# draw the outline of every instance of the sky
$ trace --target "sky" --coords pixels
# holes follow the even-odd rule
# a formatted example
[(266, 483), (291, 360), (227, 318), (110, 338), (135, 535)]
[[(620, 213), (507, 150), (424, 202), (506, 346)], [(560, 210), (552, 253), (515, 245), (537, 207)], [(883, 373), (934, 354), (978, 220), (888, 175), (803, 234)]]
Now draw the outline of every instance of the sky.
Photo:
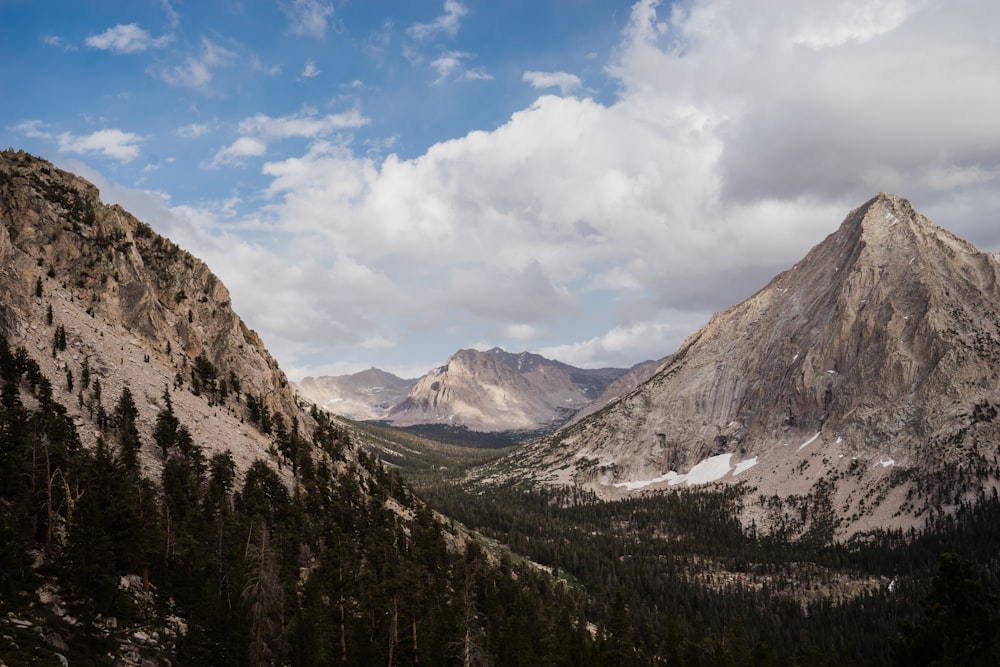
[(836, 229), (849, 212), (883, 190), (906, 197), (925, 215), (986, 251), (1000, 251), (1000, 2), (992, 0), (443, 0), (0, 0), (0, 145), (23, 149), (93, 181), (106, 203), (118, 203), (206, 263), (228, 285), (235, 310), (258, 333), (290, 378), (353, 373), (374, 366), (407, 378), (419, 377), (465, 347), (531, 351), (581, 367), (624, 367), (670, 354), (714, 313), (750, 296)]

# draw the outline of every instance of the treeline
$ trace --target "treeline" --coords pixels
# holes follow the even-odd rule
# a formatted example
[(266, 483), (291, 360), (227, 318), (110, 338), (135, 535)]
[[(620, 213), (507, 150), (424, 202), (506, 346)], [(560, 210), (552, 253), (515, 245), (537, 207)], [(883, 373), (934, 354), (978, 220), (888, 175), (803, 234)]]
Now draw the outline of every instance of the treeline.
[[(420, 493), (436, 508), (584, 587), (590, 593), (591, 614), (620, 617), (619, 624), (627, 628), (624, 664), (747, 665), (938, 664), (995, 664), (1000, 655), (1000, 617), (996, 594), (1000, 591), (1000, 506), (995, 495), (983, 496), (977, 504), (962, 506), (956, 516), (942, 518), (921, 534), (877, 531), (846, 544), (780, 540), (744, 532), (735, 518), (744, 489), (690, 490), (605, 502), (577, 489), (469, 487), (442, 483), (420, 488)], [(955, 621), (976, 608), (976, 620)], [(858, 583), (853, 589), (843, 589), (844, 578)]]
[[(83, 448), (72, 419), (52, 395), (52, 387), (23, 347), (13, 350), (0, 338), (0, 623), (0, 653), (6, 666), (31, 664), (60, 651), (71, 664), (109, 664), (125, 650), (176, 665), (473, 665), (604, 664), (615, 647), (612, 631), (601, 618), (589, 617), (582, 592), (526, 564), (489, 553), (436, 519), (397, 474), (364, 452), (356, 452), (347, 435), (317, 411), (318, 428), (308, 435), (278, 415), (270, 415), (276, 454), (292, 483), (267, 462), (257, 460), (240, 479), (229, 451), (207, 456), (175, 414), (167, 392), (155, 426), (154, 443), (143, 443), (136, 429), (137, 409), (128, 388), (104, 417), (96, 448)], [(138, 462), (141, 447), (162, 459), (160, 478), (149, 478)], [(41, 591), (55, 591), (58, 602), (43, 600)]]

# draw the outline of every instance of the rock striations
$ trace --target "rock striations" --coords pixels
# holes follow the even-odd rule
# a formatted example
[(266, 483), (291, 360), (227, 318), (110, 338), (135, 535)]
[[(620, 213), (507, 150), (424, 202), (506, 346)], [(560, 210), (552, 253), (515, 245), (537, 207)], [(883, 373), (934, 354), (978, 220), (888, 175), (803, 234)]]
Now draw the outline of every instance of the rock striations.
[[(760, 497), (803, 498), (823, 494), (839, 515), (838, 532), (850, 533), (872, 525), (917, 526), (925, 512), (953, 505), (997, 484), (997, 405), (1000, 401), (1000, 261), (931, 223), (902, 198), (882, 193), (849, 214), (840, 227), (797, 264), (742, 303), (715, 315), (706, 327), (690, 336), (648, 381), (604, 409), (527, 448), (491, 471), (585, 485), (607, 495), (710, 481), (747, 481), (762, 492)], [(766, 511), (782, 503), (774, 501), (747, 510), (747, 521), (781, 523), (788, 513)]]

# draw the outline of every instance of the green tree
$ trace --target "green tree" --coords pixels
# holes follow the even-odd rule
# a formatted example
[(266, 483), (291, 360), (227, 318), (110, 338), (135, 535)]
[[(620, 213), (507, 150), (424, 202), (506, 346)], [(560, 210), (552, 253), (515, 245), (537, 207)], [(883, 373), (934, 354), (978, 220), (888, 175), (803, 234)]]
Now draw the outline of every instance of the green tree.
[(951, 552), (940, 556), (938, 572), (933, 581), (931, 591), (921, 603), (923, 617), (915, 627), (907, 633), (896, 652), (896, 662), (901, 665), (966, 666), (1000, 665), (1000, 631), (997, 614), (998, 608), (996, 597), (985, 593), (977, 577), (975, 565)]
[(121, 459), (126, 469), (133, 472), (139, 469), (138, 455), (141, 447), (141, 442), (137, 426), (138, 412), (132, 393), (128, 385), (124, 385), (121, 394), (112, 415), (112, 424), (117, 433)]

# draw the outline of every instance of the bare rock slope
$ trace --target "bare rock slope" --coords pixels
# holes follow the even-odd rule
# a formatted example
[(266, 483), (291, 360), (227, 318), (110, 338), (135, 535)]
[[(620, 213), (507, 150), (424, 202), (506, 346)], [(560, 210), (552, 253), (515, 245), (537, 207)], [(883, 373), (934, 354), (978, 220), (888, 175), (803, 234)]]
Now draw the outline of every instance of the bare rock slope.
[(608, 495), (712, 481), (747, 481), (761, 491), (757, 505), (747, 507), (745, 519), (759, 525), (809, 527), (810, 518), (792, 520), (803, 504), (828, 507), (841, 534), (872, 526), (918, 526), (927, 513), (944, 510), (996, 486), (999, 430), (996, 418), (1000, 394), (1000, 261), (930, 222), (902, 198), (882, 193), (849, 214), (840, 227), (796, 264), (747, 300), (714, 316), (706, 327), (690, 336), (647, 382), (600, 411), (526, 448), (482, 474), (493, 480), (517, 476), (584, 485)]
[[(145, 445), (141, 454), (145, 468), (155, 473), (163, 463), (152, 445), (152, 425), (168, 394), (179, 419), (209, 453), (230, 449), (239, 470), (245, 470), (255, 459), (266, 458), (273, 440), (252, 424), (245, 396), (255, 397), (257, 413), (284, 414), (285, 423), (308, 418), (297, 406), (289, 384), (258, 336), (233, 311), (227, 289), (202, 261), (176, 246), (120, 207), (101, 204), (97, 189), (87, 181), (21, 151), (8, 150), (0, 153), (0, 328), (12, 346), (22, 345), (37, 359), (46, 376), (53, 379), (55, 397), (73, 413), (84, 445), (92, 445), (99, 433), (93, 417), (96, 404), (111, 409), (127, 385), (134, 398)], [(64, 332), (64, 345), (55, 345), (57, 331)], [(100, 384), (100, 395), (95, 397), (94, 384)], [(93, 378), (84, 388), (83, 376)]]
[(560, 425), (579, 409), (599, 397), (611, 383), (625, 373), (625, 369), (581, 369), (534, 354), (524, 352), (517, 354), (494, 348), (488, 351), (462, 350), (453, 355), (446, 365), (435, 369), (420, 379), (407, 398), (389, 410), (386, 417), (398, 426), (431, 423), (440, 423), (460, 425), (476, 431), (532, 430)]

